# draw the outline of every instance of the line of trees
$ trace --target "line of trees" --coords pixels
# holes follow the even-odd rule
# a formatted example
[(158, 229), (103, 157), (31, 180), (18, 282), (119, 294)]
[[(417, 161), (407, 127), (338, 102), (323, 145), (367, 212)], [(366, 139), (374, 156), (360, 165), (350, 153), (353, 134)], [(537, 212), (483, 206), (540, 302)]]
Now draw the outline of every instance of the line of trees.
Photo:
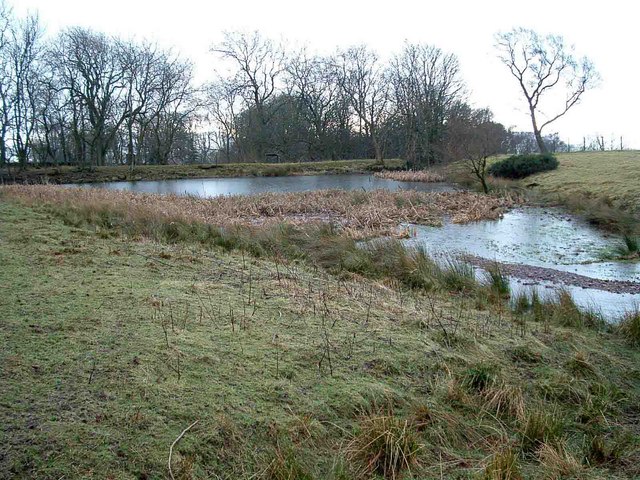
[(0, 166), (16, 163), (23, 168), (28, 164), (72, 164), (84, 167), (99, 166), (107, 164), (168, 163), (191, 148), (193, 122), (199, 107), (198, 96), (192, 81), (192, 64), (152, 44), (130, 42), (81, 28), (69, 28), (47, 42), (37, 15), (17, 20), (3, 2), (0, 6)]
[(340, 50), (330, 56), (311, 55), (305, 50), (289, 53), (256, 32), (249, 35), (230, 33), (211, 50), (227, 61), (228, 71), (220, 75), (207, 90), (209, 111), (220, 127), (216, 141), (223, 160), (264, 159), (272, 156), (288, 160), (363, 158), (401, 157), (417, 168), (450, 159), (452, 151), (450, 147), (452, 117), (460, 123), (463, 115), (472, 123), (473, 112), (466, 103), (466, 95), (457, 58), (435, 47), (421, 44), (408, 44), (388, 62), (383, 62), (374, 51), (363, 45)]
[(383, 62), (376, 53), (362, 45), (339, 50), (332, 56), (311, 55), (305, 50), (291, 52), (259, 34), (226, 33), (222, 42), (210, 49), (224, 67), (209, 84), (195, 85), (191, 63), (150, 43), (129, 41), (79, 27), (67, 29), (48, 39), (36, 15), (17, 19), (4, 2), (0, 4), (0, 165), (75, 165), (88, 168), (110, 164), (158, 164), (219, 161), (300, 161), (326, 159), (405, 157), (415, 168), (447, 160), (451, 156), (449, 123), (459, 125), (463, 114), (471, 119), (457, 57), (430, 45), (408, 44), (389, 61)]
[[(192, 63), (149, 42), (133, 42), (76, 26), (47, 39), (36, 15), (19, 18), (0, 0), (0, 167), (11, 165), (75, 165), (86, 168), (111, 164), (131, 165), (206, 162), (271, 161), (300, 161), (332, 159), (402, 157), (415, 169), (468, 156), (471, 146), (496, 153), (527, 150), (533, 145), (559, 151), (564, 145), (553, 135), (542, 136), (540, 127), (531, 135), (508, 131), (485, 109), (473, 109), (469, 104), (457, 57), (431, 45), (408, 43), (386, 62), (364, 44), (340, 50), (329, 56), (312, 55), (305, 49), (290, 51), (257, 33), (226, 33), (222, 41), (210, 49), (222, 65), (207, 84), (195, 85)], [(543, 85), (536, 90), (538, 95), (550, 88)], [(468, 146), (458, 145), (464, 138)]]

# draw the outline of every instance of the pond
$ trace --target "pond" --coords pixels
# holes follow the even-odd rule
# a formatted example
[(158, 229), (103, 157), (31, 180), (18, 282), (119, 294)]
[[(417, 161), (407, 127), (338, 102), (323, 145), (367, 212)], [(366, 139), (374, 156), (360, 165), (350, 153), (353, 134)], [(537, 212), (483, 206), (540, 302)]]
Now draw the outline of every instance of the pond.
[[(640, 304), (640, 263), (603, 260), (621, 240), (617, 236), (605, 233), (558, 208), (527, 207), (512, 210), (496, 221), (484, 221), (468, 224), (454, 224), (446, 221), (443, 227), (411, 226), (415, 235), (405, 242), (410, 245), (423, 245), (428, 252), (437, 255), (466, 255), (499, 262), (507, 265), (513, 291), (530, 290), (535, 284), (541, 295), (553, 296), (559, 287), (571, 292), (578, 305), (600, 311), (607, 319), (614, 319)], [(475, 261), (476, 265), (485, 265), (490, 262)]]
[[(611, 321), (640, 304), (640, 263), (611, 261), (603, 261), (604, 257), (621, 239), (600, 231), (558, 208), (540, 208), (529, 207), (511, 210), (498, 221), (485, 221), (463, 225), (447, 222), (441, 227), (411, 226), (416, 235), (405, 241), (411, 245), (424, 245), (431, 254), (469, 255), (475, 258), (501, 262), (510, 267), (507, 271), (513, 291), (530, 291), (534, 284), (542, 296), (554, 295), (559, 287), (569, 290), (579, 306), (598, 310)], [(455, 185), (444, 183), (401, 182), (359, 174), (191, 179), (156, 181), (116, 182), (82, 185), (83, 188), (103, 188), (162, 194), (193, 195), (204, 197), (238, 194), (254, 194), (268, 192), (289, 192), (331, 189), (364, 190), (385, 189), (393, 190), (406, 189), (437, 192), (458, 190)], [(633, 284), (631, 289), (615, 287), (619, 282)]]
[(446, 183), (401, 182), (393, 180), (379, 178), (372, 175), (352, 174), (342, 174), (338, 175), (320, 175), (298, 176), (220, 178), (167, 180), (159, 181), (131, 181), (84, 184), (80, 186), (87, 188), (103, 188), (138, 192), (162, 194), (193, 195), (205, 197), (240, 194), (244, 195), (268, 192), (293, 192), (332, 189), (363, 190), (386, 189), (390, 190), (409, 189), (434, 192), (451, 191), (458, 190), (454, 185)]

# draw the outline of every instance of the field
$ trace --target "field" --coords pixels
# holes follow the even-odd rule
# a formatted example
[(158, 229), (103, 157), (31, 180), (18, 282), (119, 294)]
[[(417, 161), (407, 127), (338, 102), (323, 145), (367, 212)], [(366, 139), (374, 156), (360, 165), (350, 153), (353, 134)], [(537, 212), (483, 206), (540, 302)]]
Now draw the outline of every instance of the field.
[[(2, 322), (0, 326), (0, 419), (3, 447), (0, 451), (0, 478), (242, 478), (289, 479), (434, 478), (637, 478), (640, 473), (640, 338), (638, 314), (620, 328), (606, 327), (591, 314), (578, 312), (566, 296), (553, 303), (507, 307), (499, 275), (485, 285), (476, 284), (458, 263), (438, 271), (420, 252), (406, 252), (392, 242), (354, 250), (353, 241), (322, 227), (284, 226), (275, 238), (272, 229), (256, 226), (240, 241), (240, 230), (209, 238), (193, 227), (186, 230), (161, 213), (143, 225), (118, 211), (123, 204), (107, 203), (100, 216), (86, 203), (0, 191), (0, 273)], [(286, 241), (299, 248), (283, 248)]]
[(557, 170), (536, 175), (527, 180), (539, 184), (535, 188), (547, 195), (560, 197), (570, 202), (582, 198), (599, 201), (605, 204), (637, 215), (640, 214), (640, 182), (635, 180), (640, 179), (640, 151), (625, 151), (623, 152), (582, 152), (557, 155), (560, 165)]
[[(210, 164), (198, 165), (149, 165), (137, 166), (132, 170), (127, 166), (111, 166), (99, 167), (89, 170), (80, 170), (76, 167), (63, 167), (31, 168), (21, 172), (14, 169), (10, 173), (5, 170), (0, 170), (0, 183), (59, 183), (82, 183), (136, 180), (157, 180), (249, 176), (276, 176), (318, 174), (367, 173), (378, 170), (382, 167), (373, 160), (340, 160), (336, 161), (306, 162), (302, 163), (238, 163), (214, 165)], [(403, 165), (403, 161), (395, 159), (385, 160), (385, 168), (397, 168)]]

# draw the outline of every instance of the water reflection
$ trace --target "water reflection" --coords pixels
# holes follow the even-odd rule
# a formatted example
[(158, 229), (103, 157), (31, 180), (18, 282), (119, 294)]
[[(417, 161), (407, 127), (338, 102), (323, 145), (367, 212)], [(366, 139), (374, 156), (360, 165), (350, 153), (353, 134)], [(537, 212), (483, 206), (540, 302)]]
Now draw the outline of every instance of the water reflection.
[(390, 190), (407, 189), (438, 192), (457, 190), (453, 185), (445, 183), (400, 182), (392, 180), (378, 178), (372, 175), (353, 174), (323, 175), (268, 177), (217, 178), (203, 179), (187, 179), (156, 181), (110, 182), (81, 185), (86, 188), (103, 188), (138, 192), (164, 194), (193, 195), (204, 197), (238, 194), (254, 194), (268, 192), (293, 192), (331, 189), (362, 190), (386, 189)]

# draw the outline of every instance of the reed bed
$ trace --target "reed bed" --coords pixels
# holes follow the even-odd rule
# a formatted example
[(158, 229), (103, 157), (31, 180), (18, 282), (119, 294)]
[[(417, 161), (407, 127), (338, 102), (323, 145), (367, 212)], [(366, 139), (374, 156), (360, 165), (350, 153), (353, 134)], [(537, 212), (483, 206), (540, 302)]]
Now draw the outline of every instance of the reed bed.
[(151, 218), (189, 222), (197, 222), (220, 227), (247, 226), (270, 226), (282, 223), (295, 225), (316, 224), (331, 224), (338, 227), (350, 238), (362, 238), (385, 235), (398, 235), (398, 224), (405, 223), (440, 225), (445, 216), (455, 223), (463, 223), (487, 219), (498, 219), (506, 209), (515, 205), (514, 198), (486, 196), (468, 192), (427, 192), (377, 190), (369, 192), (334, 190), (288, 193), (271, 193), (243, 196), (223, 196), (212, 198), (170, 195), (144, 194), (102, 189), (80, 189), (49, 185), (11, 185), (0, 188), (0, 193), (20, 200), (28, 204), (58, 204), (73, 208), (125, 212), (129, 218)]
[(446, 181), (443, 175), (436, 172), (425, 170), (407, 170), (405, 171), (392, 171), (376, 172), (374, 175), (379, 178), (387, 179), (406, 182), (424, 182), (429, 183)]

